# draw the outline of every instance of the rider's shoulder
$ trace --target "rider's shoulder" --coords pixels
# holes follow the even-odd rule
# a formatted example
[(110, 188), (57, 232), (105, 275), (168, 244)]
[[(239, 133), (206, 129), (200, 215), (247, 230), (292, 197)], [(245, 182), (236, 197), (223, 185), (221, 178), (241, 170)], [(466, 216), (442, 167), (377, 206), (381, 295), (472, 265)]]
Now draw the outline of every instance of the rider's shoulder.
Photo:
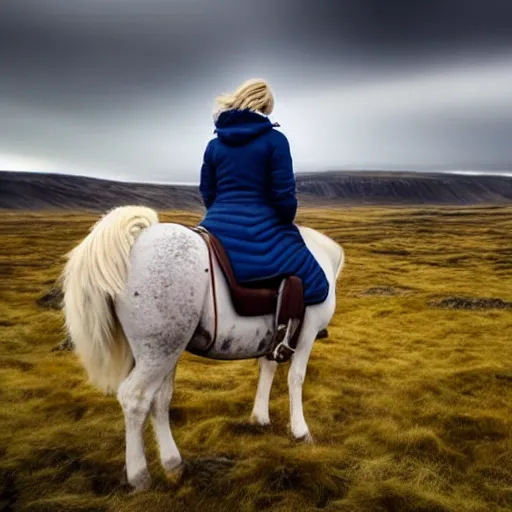
[(217, 136), (215, 136), (208, 141), (206, 145), (206, 151), (210, 151), (214, 146), (218, 144), (219, 141)]
[(270, 130), (269, 134), (275, 144), (287, 145), (289, 144), (288, 139), (284, 132), (280, 130), (281, 126), (277, 123), (274, 123), (271, 130)]

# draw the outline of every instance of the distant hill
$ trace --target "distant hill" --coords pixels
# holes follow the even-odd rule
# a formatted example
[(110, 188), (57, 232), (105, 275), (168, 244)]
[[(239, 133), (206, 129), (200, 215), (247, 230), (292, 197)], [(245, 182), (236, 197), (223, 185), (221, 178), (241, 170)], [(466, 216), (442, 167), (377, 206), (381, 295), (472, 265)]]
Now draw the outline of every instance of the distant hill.
[[(300, 203), (305, 206), (362, 205), (447, 205), (512, 204), (512, 178), (486, 175), (481, 176), (415, 172), (354, 171), (350, 172), (326, 172), (297, 174), (297, 189)], [(196, 210), (203, 209), (198, 187), (188, 186), (130, 183), (67, 175), (0, 171), (0, 209), (73, 209), (102, 210), (125, 204), (143, 204), (160, 209), (175, 209)]]
[(131, 204), (142, 204), (162, 209), (171, 208), (190, 210), (200, 209), (202, 205), (197, 187), (120, 182), (86, 177), (56, 174), (16, 172), (10, 172), (0, 171), (0, 208), (15, 209), (73, 209), (102, 210), (120, 205)]
[(359, 171), (355, 172), (330, 172), (302, 174), (298, 180), (298, 192), (320, 198), (331, 198), (343, 203), (379, 205), (416, 205), (420, 204), (445, 205), (506, 204), (512, 203), (512, 177), (485, 175), (466, 175), (449, 173), (415, 172), (396, 171), (392, 172), (376, 171), (370, 172)]

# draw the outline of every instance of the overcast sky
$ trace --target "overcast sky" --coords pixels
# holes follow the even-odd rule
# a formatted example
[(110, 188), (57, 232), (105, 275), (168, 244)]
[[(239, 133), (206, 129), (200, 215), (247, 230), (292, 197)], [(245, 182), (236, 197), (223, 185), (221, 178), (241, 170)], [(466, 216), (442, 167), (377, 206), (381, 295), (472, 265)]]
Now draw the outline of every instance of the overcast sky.
[(197, 182), (205, 144), (213, 135), (212, 115), (215, 95), (231, 90), (248, 77), (266, 77), (274, 88), (277, 106), (271, 119), (279, 122), (290, 140), (296, 171), (352, 168), (410, 166), (420, 169), (434, 164), (464, 170), (490, 169), (512, 171), (512, 2), (503, 0), (260, 0), (0, 0), (0, 169), (52, 171), (137, 181)]

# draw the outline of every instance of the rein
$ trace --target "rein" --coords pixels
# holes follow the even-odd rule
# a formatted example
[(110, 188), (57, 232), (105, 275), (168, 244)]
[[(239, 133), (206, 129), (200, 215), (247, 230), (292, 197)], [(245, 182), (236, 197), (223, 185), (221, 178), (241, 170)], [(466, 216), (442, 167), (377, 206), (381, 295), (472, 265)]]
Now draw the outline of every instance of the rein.
[(218, 310), (217, 303), (216, 284), (212, 251), (209, 235), (207, 231), (200, 226), (198, 226), (191, 229), (202, 237), (206, 244), (208, 250), (208, 254), (210, 271), (210, 278), (212, 294), (212, 299), (214, 314), (214, 330), (212, 338), (204, 350), (204, 352), (208, 352), (215, 344), (217, 338), (218, 324)]

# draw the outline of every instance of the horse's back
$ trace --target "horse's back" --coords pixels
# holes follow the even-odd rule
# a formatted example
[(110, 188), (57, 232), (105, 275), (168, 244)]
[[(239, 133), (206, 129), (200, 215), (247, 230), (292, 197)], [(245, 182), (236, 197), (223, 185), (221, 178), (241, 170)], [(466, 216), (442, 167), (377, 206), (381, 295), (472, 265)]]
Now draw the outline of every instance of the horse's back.
[(148, 278), (155, 278), (157, 273), (161, 277), (168, 276), (173, 273), (180, 274), (190, 272), (197, 273), (200, 269), (202, 272), (189, 282), (192, 286), (196, 283), (207, 283), (208, 261), (208, 255), (206, 245), (199, 235), (184, 225), (173, 223), (160, 223), (151, 226), (142, 232), (132, 249), (131, 256), (131, 267), (133, 271), (142, 274)]

